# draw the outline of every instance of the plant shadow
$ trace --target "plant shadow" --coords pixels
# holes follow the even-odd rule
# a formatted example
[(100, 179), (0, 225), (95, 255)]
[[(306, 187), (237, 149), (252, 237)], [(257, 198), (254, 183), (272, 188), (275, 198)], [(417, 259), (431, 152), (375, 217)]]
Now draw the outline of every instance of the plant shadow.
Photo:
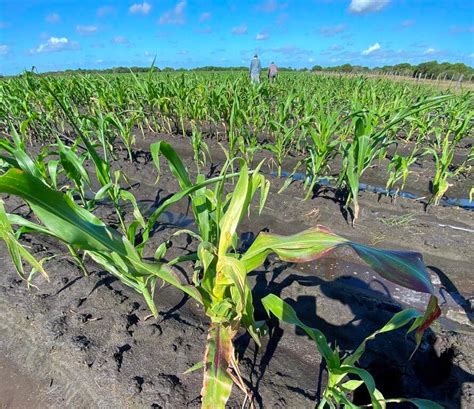
[[(364, 338), (384, 325), (393, 314), (401, 310), (401, 306), (388, 295), (388, 290), (382, 286), (375, 289), (362, 280), (353, 277), (341, 276), (331, 280), (299, 273), (288, 263), (267, 261), (263, 269), (249, 274), (255, 281), (253, 289), (256, 320), (268, 320), (260, 300), (268, 294), (272, 293), (281, 297), (293, 307), (301, 320), (306, 324), (322, 331), (333, 348), (337, 346), (341, 355), (352, 352)], [(427, 330), (422, 344), (412, 360), (408, 360), (415, 347), (413, 336), (406, 337), (405, 328), (379, 336), (368, 344), (367, 351), (357, 365), (368, 370), (374, 377), (378, 388), (386, 398), (417, 397), (445, 403), (449, 401), (455, 407), (460, 407), (463, 384), (474, 381), (474, 376), (458, 365), (455, 359), (456, 349), (448, 339), (440, 348), (439, 344), (443, 337)], [(271, 360), (278, 359), (287, 347), (288, 341), (280, 347), (283, 337), (287, 336), (288, 326), (273, 319), (269, 322), (268, 341), (262, 351), (252, 347), (250, 337), (244, 334), (235, 341), (240, 361), (245, 358), (247, 349), (252, 350), (252, 361), (250, 365), (250, 383), (257, 406), (263, 407), (263, 399), (259, 391)], [(324, 361), (320, 361), (318, 370), (310, 376), (314, 386), (309, 389), (299, 388), (295, 392), (319, 402), (326, 382)], [(370, 404), (370, 398), (362, 386), (353, 395), (353, 401), (359, 405)], [(298, 329), (293, 329), (295, 336), (307, 338), (306, 342), (313, 343), (305, 333)], [(332, 315), (324, 303), (338, 306)], [(305, 286), (314, 288), (308, 296)], [(318, 355), (315, 344), (313, 354)], [(340, 316), (340, 311), (345, 311), (344, 316)], [(300, 286), (301, 290), (291, 287)], [(396, 408), (405, 406), (397, 404)]]
[[(471, 304), (470, 300), (465, 298), (460, 292), (456, 286), (442, 270), (436, 267), (432, 266), (427, 266), (427, 268), (435, 273), (439, 278), (441, 282), (442, 287), (440, 290), (440, 294), (444, 297), (443, 293), (445, 292), (449, 294), (456, 304), (463, 309), (467, 317), (471, 323), (474, 322), (474, 315)], [(444, 302), (447, 302), (446, 298), (444, 298)]]

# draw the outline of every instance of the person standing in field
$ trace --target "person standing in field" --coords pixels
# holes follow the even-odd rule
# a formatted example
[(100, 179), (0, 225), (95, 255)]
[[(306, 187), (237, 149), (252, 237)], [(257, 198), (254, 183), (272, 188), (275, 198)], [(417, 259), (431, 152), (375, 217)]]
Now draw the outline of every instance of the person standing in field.
[(251, 62), (249, 71), (251, 80), (254, 83), (258, 83), (260, 82), (260, 78), (261, 64), (257, 54), (255, 54)]
[(275, 63), (273, 61), (268, 68), (268, 79), (271, 83), (272, 82), (276, 79), (277, 75), (277, 67)]

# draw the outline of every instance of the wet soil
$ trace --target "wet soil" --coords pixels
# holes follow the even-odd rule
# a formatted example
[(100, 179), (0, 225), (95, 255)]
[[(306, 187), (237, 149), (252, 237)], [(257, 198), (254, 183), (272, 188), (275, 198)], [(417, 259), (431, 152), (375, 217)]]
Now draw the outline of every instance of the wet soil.
[[(18, 384), (26, 374), (32, 383), (31, 396), (46, 400), (48, 407), (175, 408), (200, 406), (201, 371), (183, 375), (188, 368), (202, 359), (208, 322), (197, 304), (169, 286), (158, 289), (155, 299), (160, 311), (158, 319), (147, 319), (149, 312), (139, 295), (88, 261), (89, 276), (84, 276), (66, 255), (45, 262), (50, 282), (38, 275), (34, 281), (36, 288), (28, 289), (15, 272), (4, 244), (0, 246), (3, 273), (0, 277), (0, 354), (9, 365), (0, 365), (0, 391), (6, 391), (7, 399), (17, 396), (12, 384)], [(371, 343), (360, 365), (370, 370), (386, 397), (414, 397), (432, 399), (448, 408), (473, 407), (474, 401), (472, 301), (474, 297), (474, 284), (471, 278), (474, 242), (474, 213), (459, 208), (427, 207), (416, 201), (400, 198), (394, 202), (389, 198), (365, 192), (360, 196), (361, 216), (353, 229), (340, 199), (332, 190), (319, 190), (313, 199), (304, 202), (301, 182), (294, 182), (281, 194), (277, 193), (285, 180), (271, 177), (271, 193), (261, 216), (255, 211), (242, 224), (239, 231), (244, 247), (263, 229), (282, 234), (290, 234), (320, 223), (352, 240), (388, 248), (415, 250), (422, 253), (440, 298), (444, 318), (427, 333), (419, 351), (409, 360), (415, 342), (401, 331), (381, 336)], [(313, 263), (295, 266), (272, 258), (249, 277), (255, 293), (257, 319), (266, 319), (258, 298), (272, 291), (293, 305), (303, 321), (322, 330), (343, 351), (353, 350), (363, 338), (384, 324), (394, 312), (407, 305), (420, 308), (427, 302), (423, 295), (399, 289), (378, 277), (346, 248)], [(292, 326), (274, 323), (259, 350), (244, 332), (237, 337), (236, 345), (243, 374), (254, 394), (257, 407), (314, 408), (326, 383), (326, 372), (312, 342)], [(170, 140), (192, 170), (192, 151), (186, 137), (150, 134), (138, 139), (133, 161), (129, 163), (124, 152), (113, 166), (124, 170), (131, 182), (131, 188), (146, 211), (179, 188), (167, 167), (163, 165), (159, 183), (155, 185), (156, 173), (149, 154), (149, 144), (159, 139)], [(193, 227), (186, 202), (173, 207), (159, 222), (150, 247), (158, 245), (180, 226)], [(47, 238), (27, 235), (23, 239), (39, 257), (67, 253), (64, 247)], [(170, 257), (184, 248), (192, 250), (197, 243), (178, 235), (170, 250)], [(216, 173), (223, 158), (218, 145), (210, 146), (214, 166), (205, 166), (205, 172)], [(26, 215), (27, 209), (16, 198), (6, 197), (6, 208)], [(229, 402), (229, 407), (240, 407), (244, 396), (236, 388)], [(110, 223), (114, 222), (111, 209), (104, 205), (97, 209), (98, 214)], [(359, 404), (368, 403), (364, 392), (356, 392), (353, 401)], [(182, 274), (189, 277), (191, 268), (184, 268)]]
[(2, 354), (0, 357), (0, 373), (2, 376), (2, 380), (0, 383), (0, 408), (4, 409), (8, 408), (12, 409), (29, 408), (33, 407), (38, 408), (46, 408), (50, 406), (52, 402), (51, 398), (47, 396), (48, 386), (45, 382), (39, 382), (33, 377), (19, 372), (19, 365), (9, 359)]

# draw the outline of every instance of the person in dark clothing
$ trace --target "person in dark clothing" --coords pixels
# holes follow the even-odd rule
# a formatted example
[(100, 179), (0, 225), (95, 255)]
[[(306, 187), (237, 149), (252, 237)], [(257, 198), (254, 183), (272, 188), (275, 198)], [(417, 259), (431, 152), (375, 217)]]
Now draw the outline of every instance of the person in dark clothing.
[(278, 72), (276, 64), (273, 62), (272, 62), (269, 67), (268, 70), (268, 78), (270, 82), (273, 82), (277, 77)]

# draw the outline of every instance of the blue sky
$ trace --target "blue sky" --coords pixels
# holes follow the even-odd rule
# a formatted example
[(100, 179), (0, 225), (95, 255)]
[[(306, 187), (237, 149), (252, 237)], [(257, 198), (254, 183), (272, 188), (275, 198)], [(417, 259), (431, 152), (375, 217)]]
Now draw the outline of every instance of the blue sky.
[(310, 67), (316, 64), (328, 66), (346, 63), (376, 66), (405, 62), (417, 63), (430, 60), (458, 62), (474, 65), (474, 0), (259, 0), (255, 1), (165, 0), (74, 1), (70, 0), (0, 0), (0, 74), (16, 74), (35, 65), (39, 71), (59, 70), (70, 68), (104, 68), (116, 66), (148, 66), (156, 54), (156, 66), (189, 67), (208, 65), (247, 65), (254, 52), (259, 53), (264, 65), (274, 60), (279, 66)]

